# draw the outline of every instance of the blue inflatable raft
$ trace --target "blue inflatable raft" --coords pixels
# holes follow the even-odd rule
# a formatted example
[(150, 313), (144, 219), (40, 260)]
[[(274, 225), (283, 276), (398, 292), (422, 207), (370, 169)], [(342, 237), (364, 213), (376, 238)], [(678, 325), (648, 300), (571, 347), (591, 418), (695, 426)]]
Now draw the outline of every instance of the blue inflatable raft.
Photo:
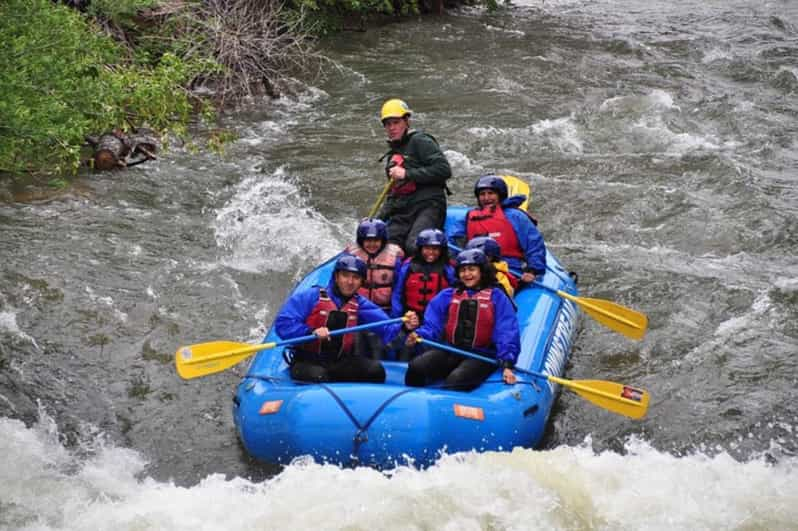
[[(384, 469), (407, 463), (422, 467), (432, 464), (441, 454), (468, 451), (510, 450), (516, 446), (533, 447), (539, 445), (560, 386), (544, 379), (518, 373), (519, 383), (512, 385), (503, 384), (499, 370), (477, 389), (467, 392), (447, 390), (439, 387), (413, 388), (403, 385), (407, 363), (384, 361), (387, 377), (385, 384), (349, 383), (305, 383), (293, 381), (283, 355), (283, 347), (263, 351), (254, 357), (234, 396), (233, 416), (240, 440), (251, 455), (261, 461), (286, 464), (301, 456), (312, 456), (315, 460), (347, 466), (365, 465)], [(521, 330), (521, 351), (517, 367), (554, 376), (562, 376), (569, 357), (579, 312), (575, 304), (546, 289), (530, 286), (519, 291), (515, 298)], [(550, 252), (547, 256), (547, 272), (541, 282), (547, 287), (577, 295), (575, 282)], [(294, 289), (328, 284), (335, 257), (307, 275)], [(446, 228), (466, 214), (466, 207), (449, 207)], [(263, 341), (269, 342), (282, 340), (272, 328)]]

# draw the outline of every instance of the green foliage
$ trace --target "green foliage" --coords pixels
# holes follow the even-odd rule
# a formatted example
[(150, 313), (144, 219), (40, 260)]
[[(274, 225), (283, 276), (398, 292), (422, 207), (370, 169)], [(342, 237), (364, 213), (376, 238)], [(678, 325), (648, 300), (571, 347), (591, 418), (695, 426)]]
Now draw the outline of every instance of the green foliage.
[(128, 25), (133, 17), (140, 11), (157, 5), (158, 0), (91, 0), (87, 10), (90, 15), (108, 20), (117, 25)]
[[(116, 128), (145, 125), (158, 130), (184, 134), (192, 109), (189, 95), (182, 87), (199, 72), (210, 69), (207, 64), (188, 63), (166, 53), (150, 66), (135, 66), (125, 62), (121, 50), (111, 39), (98, 31), (79, 12), (47, 0), (6, 0), (0, 4), (0, 104), (0, 171), (58, 173), (75, 170), (80, 165), (80, 152), (86, 135), (97, 134)], [(128, 0), (127, 4), (144, 4), (143, 0)]]
[(292, 5), (293, 10), (297, 12), (305, 11), (316, 33), (321, 34), (331, 33), (341, 29), (343, 18), (354, 16), (364, 18), (397, 15), (416, 15), (420, 13), (419, 0), (400, 0), (396, 1), (390, 0), (293, 0)]

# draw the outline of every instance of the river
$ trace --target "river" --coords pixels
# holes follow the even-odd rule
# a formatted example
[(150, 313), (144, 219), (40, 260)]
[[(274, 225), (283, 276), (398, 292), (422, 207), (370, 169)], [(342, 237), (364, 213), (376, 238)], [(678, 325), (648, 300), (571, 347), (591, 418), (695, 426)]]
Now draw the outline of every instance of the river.
[[(0, 529), (372, 529), (798, 529), (798, 147), (798, 2), (738, 0), (523, 0), (492, 14), (477, 7), (338, 36), (321, 43), (337, 66), (325, 80), (302, 86), (297, 96), (251, 104), (223, 119), (240, 136), (222, 158), (176, 145), (161, 159), (122, 172), (82, 175), (65, 191), (45, 200), (23, 195), (0, 209)], [(263, 336), (290, 287), (317, 263), (342, 249), (382, 188), (384, 136), (377, 114), (383, 99), (399, 96), (414, 108), (413, 125), (437, 136), (454, 170), (452, 201), (471, 203), (474, 178), (489, 171), (516, 174), (532, 184), (532, 207), (548, 246), (580, 279), (581, 295), (611, 300), (646, 313), (651, 323), (645, 340), (634, 343), (586, 317), (579, 332), (567, 377), (618, 381), (643, 387), (653, 395), (647, 419), (636, 422), (596, 408), (572, 393), (562, 393), (542, 449), (447, 456), (429, 470), (347, 470), (300, 461), (284, 469), (252, 462), (238, 444), (232, 423), (230, 398), (241, 373), (232, 370), (188, 382), (176, 377), (172, 360), (178, 345), (221, 339), (255, 343)]]

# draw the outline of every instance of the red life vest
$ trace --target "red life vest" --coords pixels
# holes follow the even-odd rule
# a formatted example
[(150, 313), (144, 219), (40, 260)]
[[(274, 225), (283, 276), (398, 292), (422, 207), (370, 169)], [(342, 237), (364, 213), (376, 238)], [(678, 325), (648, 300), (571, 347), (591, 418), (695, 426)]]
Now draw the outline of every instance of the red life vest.
[[(390, 189), (389, 193), (393, 196), (399, 196), (410, 195), (416, 191), (416, 182), (406, 179), (395, 182)], [(400, 167), (404, 167), (404, 156), (400, 153), (395, 152), (390, 157), (386, 165), (386, 175), (391, 168), (396, 166)]]
[[(329, 296), (325, 288), (319, 288), (319, 300), (312, 309), (304, 323), (313, 330), (322, 327), (327, 327), (330, 331), (358, 325), (358, 311), (359, 305), (356, 297), (352, 297), (339, 309), (336, 304)], [(297, 347), (301, 350), (313, 354), (321, 354), (326, 356), (337, 357), (351, 352), (354, 345), (354, 334), (349, 333), (332, 337), (325, 341), (318, 340), (302, 344)]]
[(488, 236), (496, 240), (500, 246), (502, 256), (524, 259), (525, 257), (514, 228), (501, 207), (492, 206), (481, 210), (476, 209), (469, 211), (466, 219), (467, 239), (470, 240), (475, 237), (482, 236)]
[(466, 290), (454, 290), (448, 309), (448, 317), (445, 329), (445, 337), (449, 343), (460, 348), (468, 349), (477, 348), (488, 348), (492, 343), (492, 338), (495, 320), (495, 310), (491, 298), (492, 288), (487, 288), (476, 292), (473, 296), (469, 296)]
[(358, 245), (352, 244), (347, 247), (346, 251), (362, 259), (367, 265), (367, 276), (358, 292), (382, 308), (387, 309), (391, 307), (391, 298), (397, 260), (404, 258), (404, 252), (398, 245), (388, 242), (376, 256), (371, 256)]
[(411, 261), (408, 272), (406, 276), (403, 288), (403, 305), (406, 310), (412, 310), (418, 313), (421, 318), (428, 302), (438, 293), (448, 286), (448, 282), (446, 277), (443, 263), (438, 262), (432, 265), (427, 269), (421, 264), (415, 261)]

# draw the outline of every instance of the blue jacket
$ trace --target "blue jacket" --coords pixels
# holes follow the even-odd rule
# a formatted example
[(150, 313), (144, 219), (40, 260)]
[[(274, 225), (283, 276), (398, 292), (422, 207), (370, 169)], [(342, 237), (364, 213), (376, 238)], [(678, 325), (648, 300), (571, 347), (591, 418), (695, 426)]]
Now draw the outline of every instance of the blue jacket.
[[(391, 317), (400, 317), (404, 314), (405, 310), (402, 300), (404, 295), (404, 287), (405, 281), (409, 272), (412, 259), (406, 259), (398, 270), (392, 294), (391, 307)], [(454, 267), (447, 262), (444, 266), (444, 274), (449, 286), (453, 286), (457, 278)]]
[[(500, 361), (511, 361), (514, 365), (517, 360), (520, 352), (520, 331), (516, 313), (510, 300), (500, 287), (494, 287), (491, 293), (491, 300), (494, 306), (495, 321), (492, 337), (493, 348), (489, 350), (477, 349), (476, 352), (495, 358)], [(446, 288), (433, 298), (428, 305), (424, 315), (424, 324), (415, 331), (422, 338), (437, 341), (444, 339), (445, 329), (448, 318), (448, 310), (452, 297), (455, 288)], [(475, 291), (468, 289), (468, 293), (472, 296)]]
[[(546, 270), (546, 250), (543, 237), (529, 217), (527, 213), (517, 208), (527, 197), (523, 195), (515, 195), (504, 200), (501, 205), (505, 215), (513, 227), (521, 248), (524, 252), (526, 265), (517, 258), (503, 256), (502, 259), (507, 262), (511, 270), (521, 271), (525, 268), (537, 274), (544, 274)], [(449, 240), (453, 245), (458, 245), (458, 239), (467, 237), (466, 224), (467, 212), (466, 216), (458, 220), (449, 235)]]
[[(304, 323), (318, 301), (320, 286), (313, 286), (309, 288), (294, 292), (286, 301), (276, 317), (274, 323), (275, 329), (281, 339), (290, 339), (313, 334), (313, 329)], [(365, 324), (389, 319), (388, 315), (379, 307), (369, 300), (358, 294), (354, 295), (358, 303), (358, 324)], [(401, 331), (402, 323), (394, 323), (371, 329), (371, 331), (378, 334), (386, 345)], [(334, 274), (326, 289), (328, 295), (340, 309), (342, 301), (334, 288)]]

